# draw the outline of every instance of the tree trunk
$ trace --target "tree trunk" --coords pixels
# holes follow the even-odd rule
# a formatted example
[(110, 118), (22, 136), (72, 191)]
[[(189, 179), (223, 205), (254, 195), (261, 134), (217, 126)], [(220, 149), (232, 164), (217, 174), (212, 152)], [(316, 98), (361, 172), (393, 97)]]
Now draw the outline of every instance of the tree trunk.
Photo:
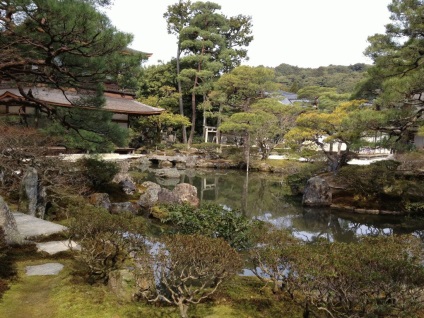
[(274, 280), (273, 283), (273, 290), (272, 288), (273, 294), (278, 294), (280, 291), (281, 290), (279, 285), (278, 280)]
[(244, 146), (244, 152), (246, 167), (246, 171), (249, 172), (250, 158), (250, 141), (251, 137), (250, 136), (250, 132), (247, 132), (245, 138), (246, 138)]
[[(196, 88), (198, 85), (199, 78), (198, 75), (202, 69), (202, 63), (200, 58), (197, 69), (197, 73), (195, 76), (192, 94), (192, 124), (188, 141), (188, 143), (189, 147), (192, 143), (195, 131), (196, 115)], [(205, 52), (205, 48), (203, 43), (203, 45), (200, 56), (203, 56)]]
[(188, 307), (189, 309), (188, 305), (181, 302), (177, 304), (179, 305), (178, 306), (180, 311), (181, 318), (188, 318)]
[[(177, 72), (177, 81), (179, 97), (179, 107), (180, 115), (184, 116), (184, 110), (182, 92), (182, 86), (181, 81), (179, 77), (180, 73), (180, 61), (181, 49), (181, 45), (182, 44), (178, 43), (177, 54), (176, 62)], [(186, 127), (184, 124), (182, 127), (182, 133), (183, 143), (186, 144), (187, 142), (187, 136)]]
[(241, 211), (244, 216), (248, 215), (247, 214), (248, 198), (249, 180), (249, 175), (247, 170), (243, 185), (243, 189), (241, 203)]
[[(188, 142), (189, 147), (192, 144), (195, 131), (196, 115), (196, 95), (194, 91), (192, 93), (192, 113), (191, 128), (189, 137)], [(197, 75), (196, 78), (194, 88), (197, 86)]]

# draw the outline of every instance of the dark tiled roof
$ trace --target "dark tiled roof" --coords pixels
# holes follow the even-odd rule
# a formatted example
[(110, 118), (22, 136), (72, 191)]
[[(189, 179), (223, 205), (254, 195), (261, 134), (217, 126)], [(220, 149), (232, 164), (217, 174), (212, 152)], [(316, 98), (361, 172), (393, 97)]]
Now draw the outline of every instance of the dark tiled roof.
[[(129, 97), (125, 98), (125, 96), (121, 97), (117, 93), (115, 96), (105, 95), (106, 103), (103, 108), (103, 109), (116, 113), (144, 115), (151, 115), (160, 114), (163, 110), (163, 109), (150, 106), (139, 102)], [(71, 102), (75, 102), (82, 96), (75, 92), (69, 91), (65, 92), (65, 93), (60, 90), (43, 87), (34, 87), (31, 89), (34, 97), (52, 105), (66, 107), (74, 107)], [(0, 100), (4, 96), (12, 94), (18, 98), (22, 97), (17, 88), (4, 88), (0, 90)], [(25, 92), (29, 90), (29, 88), (25, 88)]]

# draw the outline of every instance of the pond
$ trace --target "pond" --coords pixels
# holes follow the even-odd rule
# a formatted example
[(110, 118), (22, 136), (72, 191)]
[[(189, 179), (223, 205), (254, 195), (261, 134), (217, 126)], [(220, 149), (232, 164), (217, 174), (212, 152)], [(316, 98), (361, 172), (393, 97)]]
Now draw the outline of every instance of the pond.
[(299, 196), (294, 198), (290, 195), (283, 176), (268, 173), (250, 172), (247, 178), (246, 172), (231, 170), (199, 170), (193, 171), (187, 170), (179, 180), (166, 179), (162, 180), (155, 178), (153, 174), (149, 175), (149, 179), (171, 189), (176, 183), (187, 182), (197, 187), (200, 202), (213, 202), (224, 206), (232, 210), (238, 210), (248, 217), (266, 221), (291, 231), (294, 236), (307, 240), (314, 240), (320, 237), (340, 241), (352, 241), (362, 235), (373, 235), (411, 233), (419, 237), (424, 241), (424, 220), (409, 217), (393, 216), (365, 215), (345, 212), (327, 208), (323, 209), (302, 207)]

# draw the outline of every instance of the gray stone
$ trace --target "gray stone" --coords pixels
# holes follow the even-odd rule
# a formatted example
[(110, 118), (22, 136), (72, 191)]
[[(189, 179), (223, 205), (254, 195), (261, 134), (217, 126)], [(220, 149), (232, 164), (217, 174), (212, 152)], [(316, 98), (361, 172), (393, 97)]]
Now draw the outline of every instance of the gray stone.
[(332, 203), (332, 194), (331, 189), (329, 185), (326, 180), (321, 177), (317, 176), (308, 180), (305, 189), (302, 200), (302, 204), (306, 206), (330, 206)]
[(163, 160), (159, 162), (158, 166), (160, 169), (165, 168), (171, 168), (175, 165), (170, 161), (166, 160)]
[(148, 181), (141, 183), (140, 189), (141, 193), (140, 197), (138, 201), (138, 205), (144, 208), (149, 208), (155, 205), (158, 200), (158, 196), (160, 189), (161, 191), (161, 186), (153, 182)]
[(179, 170), (185, 170), (186, 168), (186, 163), (184, 162), (177, 162), (175, 166), (176, 169)]
[(199, 199), (197, 195), (197, 188), (194, 186), (187, 183), (181, 183), (177, 185), (176, 185), (172, 192), (179, 200), (179, 203), (187, 203), (195, 207), (199, 206)]
[(167, 204), (176, 204), (180, 202), (179, 198), (176, 194), (169, 190), (165, 188), (163, 188), (159, 191), (158, 198), (158, 203)]
[(129, 171), (130, 165), (129, 161), (125, 160), (116, 163), (119, 165), (119, 171), (114, 177), (112, 181), (116, 183), (118, 183), (122, 181), (127, 179), (131, 179), (131, 177), (129, 175)]
[(36, 216), (37, 205), (38, 199), (38, 173), (36, 169), (32, 167), (28, 167), (28, 168), (24, 174), (21, 183), (20, 193), (19, 200), (19, 211), (28, 214), (32, 216)]
[(49, 254), (49, 255), (53, 255), (57, 253), (67, 251), (72, 249), (73, 250), (79, 250), (81, 249), (79, 245), (76, 242), (68, 240), (63, 240), (65, 241), (53, 241), (40, 243), (36, 243), (37, 251), (41, 252), (45, 252)]
[(128, 179), (121, 180), (119, 183), (120, 186), (123, 192), (128, 195), (133, 195), (137, 190), (137, 188), (133, 180), (126, 178)]
[(110, 213), (114, 214), (118, 214), (122, 213), (127, 212), (134, 214), (137, 214), (138, 212), (138, 207), (136, 203), (128, 202), (121, 202), (117, 203), (112, 203), (110, 207)]
[(195, 167), (200, 168), (215, 168), (215, 164), (212, 162), (208, 160), (202, 159), (200, 159), (195, 162)]
[(5, 235), (5, 239), (7, 244), (22, 243), (23, 239), (18, 230), (17, 224), (15, 219), (13, 215), (8, 206), (2, 197), (0, 195), (0, 226), (3, 230)]
[(32, 238), (42, 236), (47, 236), (53, 234), (59, 233), (67, 230), (67, 227), (47, 221), (19, 212), (15, 212), (13, 215), (16, 221), (17, 227), (19, 232), (23, 238)]
[(103, 208), (109, 210), (111, 206), (111, 204), (109, 196), (107, 193), (94, 193), (89, 196), (89, 201), (92, 205)]
[(197, 160), (198, 162), (198, 157), (196, 156), (190, 156), (186, 158), (186, 168), (195, 168), (196, 166)]
[(361, 214), (370, 214), (377, 215), (381, 212), (379, 210), (371, 209), (355, 209), (354, 212)]
[(141, 275), (136, 275), (134, 270), (123, 269), (110, 272), (108, 282), (108, 286), (111, 291), (120, 299), (128, 302), (132, 301), (136, 296), (141, 295), (149, 291), (155, 284), (151, 281), (150, 281)]
[(149, 167), (153, 164), (152, 163), (149, 159), (150, 158), (144, 157), (142, 157), (136, 162), (135, 167), (136, 165), (138, 169), (143, 170), (147, 167)]
[(156, 183), (163, 187), (175, 187), (180, 181), (180, 179), (178, 178), (164, 178), (156, 177), (155, 180)]
[(36, 213), (36, 217), (43, 219), (44, 219), (46, 210), (46, 206), (48, 201), (47, 192), (45, 187), (39, 187), (39, 190), (37, 198)]
[(168, 168), (166, 169), (160, 169), (154, 170), (155, 175), (162, 178), (180, 178), (180, 173), (177, 169), (173, 168)]
[(64, 265), (59, 263), (45, 263), (47, 264), (32, 266), (27, 266), (26, 269), (26, 275), (29, 276), (39, 276), (54, 275), (58, 275), (60, 272), (64, 267)]

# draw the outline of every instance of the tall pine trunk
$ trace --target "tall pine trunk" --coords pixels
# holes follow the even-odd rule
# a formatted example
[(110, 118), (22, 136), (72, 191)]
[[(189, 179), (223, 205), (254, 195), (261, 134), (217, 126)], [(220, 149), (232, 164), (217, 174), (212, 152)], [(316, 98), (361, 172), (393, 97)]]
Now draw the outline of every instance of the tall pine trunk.
[[(180, 77), (180, 61), (181, 49), (181, 45), (182, 44), (178, 43), (177, 54), (176, 62), (177, 72), (177, 81), (179, 97), (179, 107), (180, 115), (184, 116), (184, 109), (182, 93), (182, 86)], [(182, 140), (185, 145), (187, 142), (187, 136), (186, 127), (184, 124), (182, 127)]]

